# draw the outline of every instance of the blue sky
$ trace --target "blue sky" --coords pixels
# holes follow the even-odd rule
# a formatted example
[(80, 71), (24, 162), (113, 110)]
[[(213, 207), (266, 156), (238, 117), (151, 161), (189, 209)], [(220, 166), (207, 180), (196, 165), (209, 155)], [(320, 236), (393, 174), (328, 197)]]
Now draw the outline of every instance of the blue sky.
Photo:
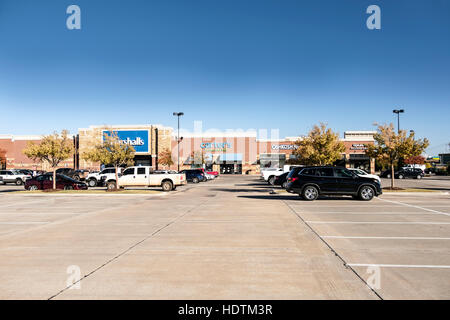
[[(442, 0), (393, 1), (365, 0), (328, 1), (272, 0), (132, 0), (128, 1), (78, 0), (64, 1), (0, 0), (0, 133), (23, 134), (44, 134), (65, 128), (73, 132), (90, 125), (159, 123), (170, 126), (177, 126), (172, 111), (185, 111), (181, 126), (192, 130), (194, 120), (203, 120), (203, 128), (280, 129), (281, 136), (292, 136), (307, 133), (313, 124), (322, 121), (341, 133), (346, 130), (372, 130), (374, 122), (396, 122), (392, 109), (400, 107), (407, 111), (401, 118), (401, 128), (415, 130), (417, 137), (428, 137), (432, 144), (428, 151), (432, 155), (445, 150), (445, 144), (450, 142), (450, 1)], [(66, 9), (72, 3), (81, 7), (82, 30), (66, 29)], [(381, 30), (367, 30), (365, 9), (373, 3), (381, 7)]]

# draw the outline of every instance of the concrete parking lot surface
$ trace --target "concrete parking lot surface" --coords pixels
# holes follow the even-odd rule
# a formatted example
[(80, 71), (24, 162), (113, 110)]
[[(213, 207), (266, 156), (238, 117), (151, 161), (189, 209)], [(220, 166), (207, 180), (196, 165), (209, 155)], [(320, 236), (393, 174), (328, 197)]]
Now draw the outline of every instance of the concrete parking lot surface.
[[(80, 196), (47, 194), (31, 195), (0, 191), (0, 299), (288, 299), (370, 299), (421, 298), (450, 299), (450, 196), (444, 193), (402, 194), (386, 194), (370, 202), (355, 201), (348, 198), (321, 199), (314, 202), (300, 201), (297, 196), (286, 193), (269, 194), (270, 188), (255, 177), (235, 176), (222, 176), (215, 181), (187, 186), (165, 195), (86, 195)], [(81, 280), (73, 285), (79, 269)], [(374, 283), (370, 277), (379, 276)]]

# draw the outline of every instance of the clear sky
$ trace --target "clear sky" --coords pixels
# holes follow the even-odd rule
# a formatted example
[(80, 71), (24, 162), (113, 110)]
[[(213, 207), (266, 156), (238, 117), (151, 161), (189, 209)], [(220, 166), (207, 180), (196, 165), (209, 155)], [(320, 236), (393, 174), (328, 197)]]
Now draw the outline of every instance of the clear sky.
[[(45, 134), (66, 128), (73, 132), (90, 125), (159, 123), (170, 126), (177, 126), (172, 111), (183, 111), (182, 127), (192, 129), (194, 120), (203, 120), (203, 128), (280, 129), (281, 136), (293, 136), (307, 133), (313, 124), (323, 121), (341, 134), (346, 130), (374, 130), (373, 123), (397, 122), (391, 110), (400, 107), (407, 111), (401, 115), (401, 128), (415, 130), (417, 137), (428, 137), (432, 144), (428, 151), (431, 156), (445, 150), (450, 140), (450, 0), (328, 0), (157, 0), (131, 0), (127, 1), (101, 0), (0, 0), (0, 134)], [(81, 7), (82, 30), (68, 30), (66, 26), (66, 9), (71, 3)], [(381, 30), (368, 30), (366, 26), (366, 7), (375, 3), (381, 7)]]

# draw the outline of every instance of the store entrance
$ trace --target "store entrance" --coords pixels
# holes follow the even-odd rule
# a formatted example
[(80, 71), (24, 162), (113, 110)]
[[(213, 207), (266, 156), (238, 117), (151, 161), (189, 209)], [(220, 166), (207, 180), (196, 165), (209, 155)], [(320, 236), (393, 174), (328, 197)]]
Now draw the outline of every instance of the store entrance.
[(134, 165), (137, 166), (151, 166), (152, 164), (152, 159), (150, 155), (136, 155), (134, 158)]
[(232, 164), (226, 163), (228, 164), (221, 164), (220, 167), (220, 174), (242, 174), (242, 164), (234, 163), (230, 163)]

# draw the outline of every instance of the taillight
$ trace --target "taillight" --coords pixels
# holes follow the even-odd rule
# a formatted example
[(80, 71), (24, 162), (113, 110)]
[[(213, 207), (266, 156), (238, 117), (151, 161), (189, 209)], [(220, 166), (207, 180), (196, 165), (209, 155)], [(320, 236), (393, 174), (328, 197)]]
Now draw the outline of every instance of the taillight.
[(291, 182), (296, 182), (294, 181), (298, 180), (298, 177), (293, 177), (295, 178), (291, 178)]

